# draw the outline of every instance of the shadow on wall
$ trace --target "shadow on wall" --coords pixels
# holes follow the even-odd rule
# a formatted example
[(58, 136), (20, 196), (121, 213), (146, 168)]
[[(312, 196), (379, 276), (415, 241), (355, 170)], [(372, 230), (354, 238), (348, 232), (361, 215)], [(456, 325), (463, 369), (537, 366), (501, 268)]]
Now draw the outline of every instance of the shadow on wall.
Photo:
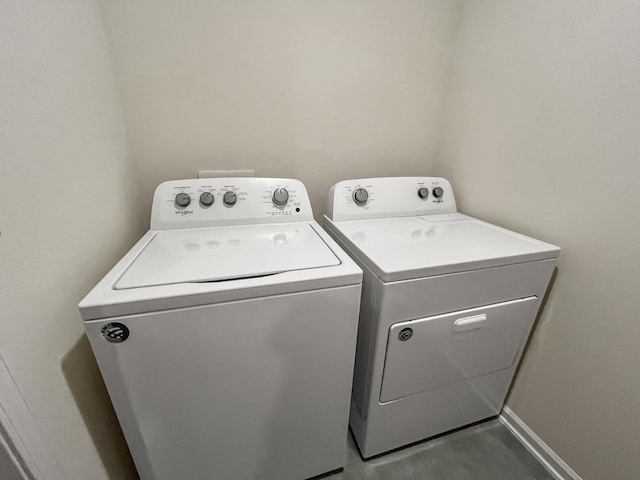
[(92, 438), (97, 451), (110, 479), (115, 480), (136, 480), (138, 476), (105, 386), (87, 337), (83, 334), (63, 359), (62, 364), (62, 371), (86, 426)]
[(529, 336), (525, 344), (520, 362), (514, 374), (513, 380), (510, 387), (505, 400), (505, 405), (508, 404), (519, 374), (526, 360), (526, 356), (530, 348), (533, 348), (534, 337), (538, 334), (538, 330), (540, 322), (550, 297), (552, 290), (557, 278), (559, 270), (557, 266), (556, 266), (553, 271), (548, 285), (541, 302)]

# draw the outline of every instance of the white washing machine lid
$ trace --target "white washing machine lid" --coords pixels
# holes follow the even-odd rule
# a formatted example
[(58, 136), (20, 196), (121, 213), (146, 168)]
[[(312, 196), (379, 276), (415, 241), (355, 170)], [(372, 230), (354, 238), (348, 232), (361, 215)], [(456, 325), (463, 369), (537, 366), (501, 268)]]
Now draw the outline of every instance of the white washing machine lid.
[(352, 250), (385, 282), (417, 278), (554, 258), (558, 256), (560, 249), (555, 246), (458, 213), (420, 217), (406, 217), (356, 221), (329, 222), (327, 226), (338, 233)]
[[(358, 286), (362, 283), (362, 272), (355, 263), (315, 221), (241, 226), (148, 231), (79, 303), (80, 312), (85, 321), (203, 305), (246, 300), (276, 295), (295, 294), (321, 289)], [(220, 246), (212, 244), (206, 242), (220, 242)], [(168, 281), (181, 283), (163, 283)]]
[(183, 229), (157, 231), (113, 286), (117, 290), (186, 283), (220, 282), (266, 276), (291, 271), (339, 265), (340, 261), (309, 223), (256, 225), (228, 227)]

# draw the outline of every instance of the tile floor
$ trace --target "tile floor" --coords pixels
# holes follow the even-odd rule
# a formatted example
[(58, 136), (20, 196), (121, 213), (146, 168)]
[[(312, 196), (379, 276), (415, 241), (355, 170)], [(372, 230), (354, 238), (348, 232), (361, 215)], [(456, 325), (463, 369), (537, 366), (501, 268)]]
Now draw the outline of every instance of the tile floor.
[(324, 477), (321, 480), (554, 480), (544, 468), (496, 418), (486, 422), (414, 445), (410, 447), (364, 461), (360, 457), (351, 434), (348, 443), (348, 457), (344, 471)]

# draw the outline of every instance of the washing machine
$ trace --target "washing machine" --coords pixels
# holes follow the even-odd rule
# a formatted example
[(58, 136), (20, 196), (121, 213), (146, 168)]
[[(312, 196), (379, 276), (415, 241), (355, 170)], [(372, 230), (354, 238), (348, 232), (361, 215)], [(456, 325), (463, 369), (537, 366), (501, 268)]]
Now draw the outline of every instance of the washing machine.
[(430, 177), (394, 177), (342, 181), (331, 187), (324, 227), (364, 270), (350, 425), (363, 458), (368, 458), (499, 414), (559, 255), (558, 247), (493, 225), (457, 212), (453, 189), (446, 179)]
[(141, 480), (212, 479), (303, 479), (344, 467), (362, 274), (360, 269), (313, 219), (308, 193), (301, 182), (290, 179), (228, 178), (169, 181), (156, 188), (152, 207), (151, 228), (79, 304), (87, 334)]

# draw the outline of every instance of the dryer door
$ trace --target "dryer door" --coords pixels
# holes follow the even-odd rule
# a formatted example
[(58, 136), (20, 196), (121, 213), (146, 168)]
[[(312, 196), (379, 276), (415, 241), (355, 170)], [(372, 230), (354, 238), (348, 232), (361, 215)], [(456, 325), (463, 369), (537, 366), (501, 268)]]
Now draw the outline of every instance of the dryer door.
[(394, 324), (390, 326), (380, 399), (382, 403), (395, 400), (442, 386), (507, 369), (517, 361), (535, 318), (539, 299), (533, 296), (527, 298)]

